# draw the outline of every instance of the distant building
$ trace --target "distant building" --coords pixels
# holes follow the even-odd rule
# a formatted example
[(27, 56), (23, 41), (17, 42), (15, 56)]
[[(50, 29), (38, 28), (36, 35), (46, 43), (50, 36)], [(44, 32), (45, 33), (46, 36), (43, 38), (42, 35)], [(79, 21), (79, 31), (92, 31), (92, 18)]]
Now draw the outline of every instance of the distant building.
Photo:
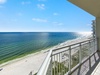
[(95, 39), (96, 37), (96, 21), (94, 20), (92, 20), (92, 31), (93, 33), (92, 34)]

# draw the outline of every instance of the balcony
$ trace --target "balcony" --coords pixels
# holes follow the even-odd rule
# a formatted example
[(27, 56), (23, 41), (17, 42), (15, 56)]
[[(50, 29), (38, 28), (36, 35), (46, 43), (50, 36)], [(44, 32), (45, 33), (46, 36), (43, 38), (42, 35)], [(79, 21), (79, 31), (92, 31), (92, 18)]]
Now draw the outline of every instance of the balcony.
[(49, 52), (45, 60), (37, 74), (38, 75), (91, 75), (96, 66), (99, 63), (100, 59), (100, 55), (98, 51), (97, 53), (97, 39), (92, 38), (90, 39), (89, 39), (79, 42), (71, 44), (72, 45), (64, 46), (60, 47), (49, 51)]
[(37, 74), (38, 75), (100, 75), (100, 71), (99, 73), (100, 67), (100, 50), (99, 52), (100, 48), (100, 28), (99, 30), (100, 26), (100, 8), (99, 10), (100, 4), (100, 0), (90, 0), (92, 1), (88, 0), (67, 0), (70, 2), (84, 10), (89, 13), (95, 17), (96, 17), (95, 23), (96, 21), (95, 28), (95, 36), (99, 39), (93, 38), (89, 39), (79, 42), (71, 44), (67, 46), (63, 46), (59, 48), (54, 49), (49, 51), (48, 55), (45, 60)]

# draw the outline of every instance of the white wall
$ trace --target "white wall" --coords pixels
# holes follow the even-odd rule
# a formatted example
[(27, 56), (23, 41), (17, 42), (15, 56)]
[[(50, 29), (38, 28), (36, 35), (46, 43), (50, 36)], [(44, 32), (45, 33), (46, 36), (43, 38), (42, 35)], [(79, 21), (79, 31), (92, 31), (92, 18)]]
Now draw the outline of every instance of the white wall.
[(100, 17), (96, 17), (96, 33), (98, 46), (98, 50), (100, 51)]

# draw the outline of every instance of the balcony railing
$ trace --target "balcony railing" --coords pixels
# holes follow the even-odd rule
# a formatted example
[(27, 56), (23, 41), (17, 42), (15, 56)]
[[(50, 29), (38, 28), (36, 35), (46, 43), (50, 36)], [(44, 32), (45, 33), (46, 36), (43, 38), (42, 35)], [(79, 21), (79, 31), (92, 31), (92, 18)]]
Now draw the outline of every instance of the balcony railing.
[(59, 48), (51, 50), (49, 52), (45, 60), (37, 74), (38, 75), (61, 75), (70, 74), (79, 66), (88, 58), (97, 51), (97, 44), (96, 39), (91, 39), (84, 41), (73, 44), (67, 46), (63, 46)]

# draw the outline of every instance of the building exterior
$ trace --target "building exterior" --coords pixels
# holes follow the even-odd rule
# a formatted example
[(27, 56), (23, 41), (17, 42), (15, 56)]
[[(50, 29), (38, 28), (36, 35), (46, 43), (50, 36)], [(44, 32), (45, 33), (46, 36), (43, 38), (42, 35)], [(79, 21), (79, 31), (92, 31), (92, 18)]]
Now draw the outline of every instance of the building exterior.
[(92, 25), (91, 23), (92, 27), (92, 32), (93, 38), (96, 38), (96, 24), (95, 20), (92, 20)]

